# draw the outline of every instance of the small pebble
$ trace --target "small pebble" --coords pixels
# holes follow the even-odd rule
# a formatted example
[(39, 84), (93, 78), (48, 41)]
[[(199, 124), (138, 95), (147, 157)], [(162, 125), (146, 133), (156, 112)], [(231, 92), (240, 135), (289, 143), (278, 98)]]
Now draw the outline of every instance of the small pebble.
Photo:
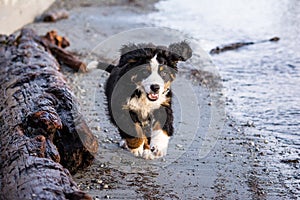
[(88, 63), (87, 67), (87, 71), (88, 70), (96, 69), (98, 65), (98, 62), (96, 61), (90, 61), (92, 62)]
[(107, 77), (109, 75), (107, 73), (103, 73), (102, 76), (103, 77)]
[(104, 198), (109, 199), (110, 199), (110, 196), (109, 195), (105, 195)]
[(103, 142), (105, 143), (109, 143), (110, 145), (111, 141), (108, 139), (104, 139)]
[(266, 168), (265, 168), (261, 170), (263, 170), (263, 172), (268, 172), (270, 171)]
[(96, 129), (98, 131), (102, 130), (101, 129), (100, 126), (97, 126)]
[(248, 123), (246, 125), (249, 127), (254, 127), (254, 122), (250, 120), (246, 122)]
[(97, 179), (97, 183), (101, 184), (102, 183), (104, 182), (100, 179)]
[(106, 184), (104, 184), (103, 188), (106, 189), (108, 189), (110, 187)]
[(255, 144), (252, 140), (249, 144), (252, 146), (256, 145)]
[(265, 139), (264, 142), (266, 144), (270, 143), (269, 142), (269, 141)]

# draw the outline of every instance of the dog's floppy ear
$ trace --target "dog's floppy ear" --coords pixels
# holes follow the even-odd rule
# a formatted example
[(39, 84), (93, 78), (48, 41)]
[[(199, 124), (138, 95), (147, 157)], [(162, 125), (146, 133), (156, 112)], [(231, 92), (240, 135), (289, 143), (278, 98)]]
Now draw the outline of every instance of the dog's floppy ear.
[(174, 62), (181, 61), (185, 61), (192, 57), (192, 50), (188, 43), (185, 41), (183, 41), (179, 43), (174, 43), (169, 45), (168, 50), (170, 54), (171, 58), (170, 59)]
[(127, 63), (131, 63), (138, 62), (144, 60), (150, 59), (155, 55), (154, 52), (156, 46), (151, 43), (145, 44), (147, 43), (136, 44), (130, 43), (132, 44), (125, 45), (124, 44), (120, 50), (121, 54), (120, 62), (119, 60), (119, 65), (124, 65)]

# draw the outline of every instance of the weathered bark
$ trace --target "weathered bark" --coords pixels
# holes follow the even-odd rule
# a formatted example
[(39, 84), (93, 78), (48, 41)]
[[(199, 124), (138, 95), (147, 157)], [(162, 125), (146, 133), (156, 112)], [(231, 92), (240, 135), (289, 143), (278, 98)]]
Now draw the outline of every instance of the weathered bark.
[(43, 39), (44, 37), (44, 39), (49, 41), (50, 43), (55, 45), (61, 48), (65, 48), (71, 45), (70, 44), (70, 43), (65, 37), (59, 36), (55, 30), (54, 30), (47, 32), (45, 36), (42, 36)]
[(23, 29), (19, 38), (0, 36), (0, 146), (1, 150), (0, 173), (1, 184), (0, 199), (90, 199), (90, 196), (80, 191), (72, 179), (68, 171), (74, 173), (79, 169), (90, 165), (98, 148), (97, 140), (92, 134), (79, 112), (76, 100), (66, 84), (64, 77), (59, 71), (59, 65), (53, 56), (49, 53), (45, 47), (35, 40), (38, 36), (31, 30)]
[(87, 68), (86, 64), (81, 61), (77, 58), (71, 53), (63, 49), (64, 48), (68, 46), (69, 46), (69, 42), (63, 37), (58, 36), (56, 32), (57, 31), (50, 31), (44, 36), (39, 37), (37, 35), (32, 38), (37, 42), (41, 44), (49, 50), (55, 56), (58, 61), (77, 71), (86, 72)]

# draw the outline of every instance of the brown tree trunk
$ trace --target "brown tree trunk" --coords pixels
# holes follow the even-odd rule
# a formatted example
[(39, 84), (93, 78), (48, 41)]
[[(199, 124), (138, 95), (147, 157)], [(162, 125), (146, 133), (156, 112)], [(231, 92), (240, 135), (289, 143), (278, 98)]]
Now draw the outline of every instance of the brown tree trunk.
[(64, 77), (60, 72), (59, 64), (51, 54), (48, 48), (32, 30), (24, 29), (16, 39), (13, 35), (0, 37), (0, 146), (1, 150), (0, 165), (0, 199), (91, 199), (89, 195), (81, 192), (73, 181), (69, 172), (74, 173), (79, 169), (90, 165), (98, 148), (97, 140), (90, 131), (78, 110), (78, 105), (72, 93), (66, 84)]

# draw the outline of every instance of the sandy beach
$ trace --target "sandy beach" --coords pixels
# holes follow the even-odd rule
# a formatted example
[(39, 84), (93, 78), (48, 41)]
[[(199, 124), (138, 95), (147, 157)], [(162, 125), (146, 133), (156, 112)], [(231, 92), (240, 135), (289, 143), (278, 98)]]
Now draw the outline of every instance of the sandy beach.
[[(250, 122), (246, 124), (242, 124), (229, 114), (224, 111), (229, 98), (224, 93), (221, 79), (211, 63), (201, 50), (197, 49), (197, 42), (176, 31), (167, 33), (166, 29), (157, 29), (159, 34), (163, 33), (162, 37), (152, 34), (155, 29), (152, 24), (143, 23), (140, 17), (148, 13), (156, 12), (154, 5), (155, 1), (112, 1), (68, 1), (56, 2), (48, 10), (67, 9), (70, 15), (68, 19), (50, 23), (35, 22), (25, 26), (32, 28), (41, 35), (51, 30), (56, 30), (59, 34), (68, 38), (71, 44), (68, 50), (72, 52), (87, 63), (94, 61), (110, 63), (116, 63), (119, 54), (118, 49), (129, 40), (136, 41), (149, 41), (167, 43), (178, 40), (185, 39), (191, 41), (192, 45), (196, 49), (194, 58), (186, 66), (180, 64), (175, 103), (175, 128), (180, 130), (171, 141), (167, 157), (162, 159), (151, 161), (136, 158), (118, 146), (119, 136), (116, 128), (111, 123), (107, 114), (106, 101), (104, 93), (104, 85), (109, 73), (97, 68), (85, 73), (76, 73), (63, 66), (62, 70), (75, 94), (80, 101), (82, 111), (93, 133), (98, 137), (100, 146), (98, 155), (92, 166), (74, 175), (74, 179), (82, 190), (86, 191), (96, 199), (295, 199), (299, 198), (299, 177), (294, 176), (295, 172), (299, 167), (299, 151), (290, 151), (288, 146), (277, 146), (276, 141), (269, 140), (258, 134), (251, 134), (255, 129)], [(271, 159), (278, 149), (283, 149), (288, 152), (280, 159)], [(194, 93), (185, 93), (185, 98), (180, 98), (181, 92), (187, 91), (185, 82), (190, 84), (188, 88)], [(196, 109), (185, 116), (181, 114), (187, 109)], [(146, 31), (144, 36), (142, 31), (132, 31), (133, 35), (129, 34), (131, 30), (139, 28)], [(285, 176), (283, 171), (290, 171), (291, 176)], [(190, 131), (189, 127), (197, 127)], [(193, 97), (197, 102), (192, 103)], [(130, 31), (126, 35), (123, 31)], [(197, 107), (186, 106), (190, 104)], [(201, 63), (201, 68), (196, 64)], [(197, 71), (193, 70), (197, 65)], [(212, 126), (214, 131), (210, 133)]]

